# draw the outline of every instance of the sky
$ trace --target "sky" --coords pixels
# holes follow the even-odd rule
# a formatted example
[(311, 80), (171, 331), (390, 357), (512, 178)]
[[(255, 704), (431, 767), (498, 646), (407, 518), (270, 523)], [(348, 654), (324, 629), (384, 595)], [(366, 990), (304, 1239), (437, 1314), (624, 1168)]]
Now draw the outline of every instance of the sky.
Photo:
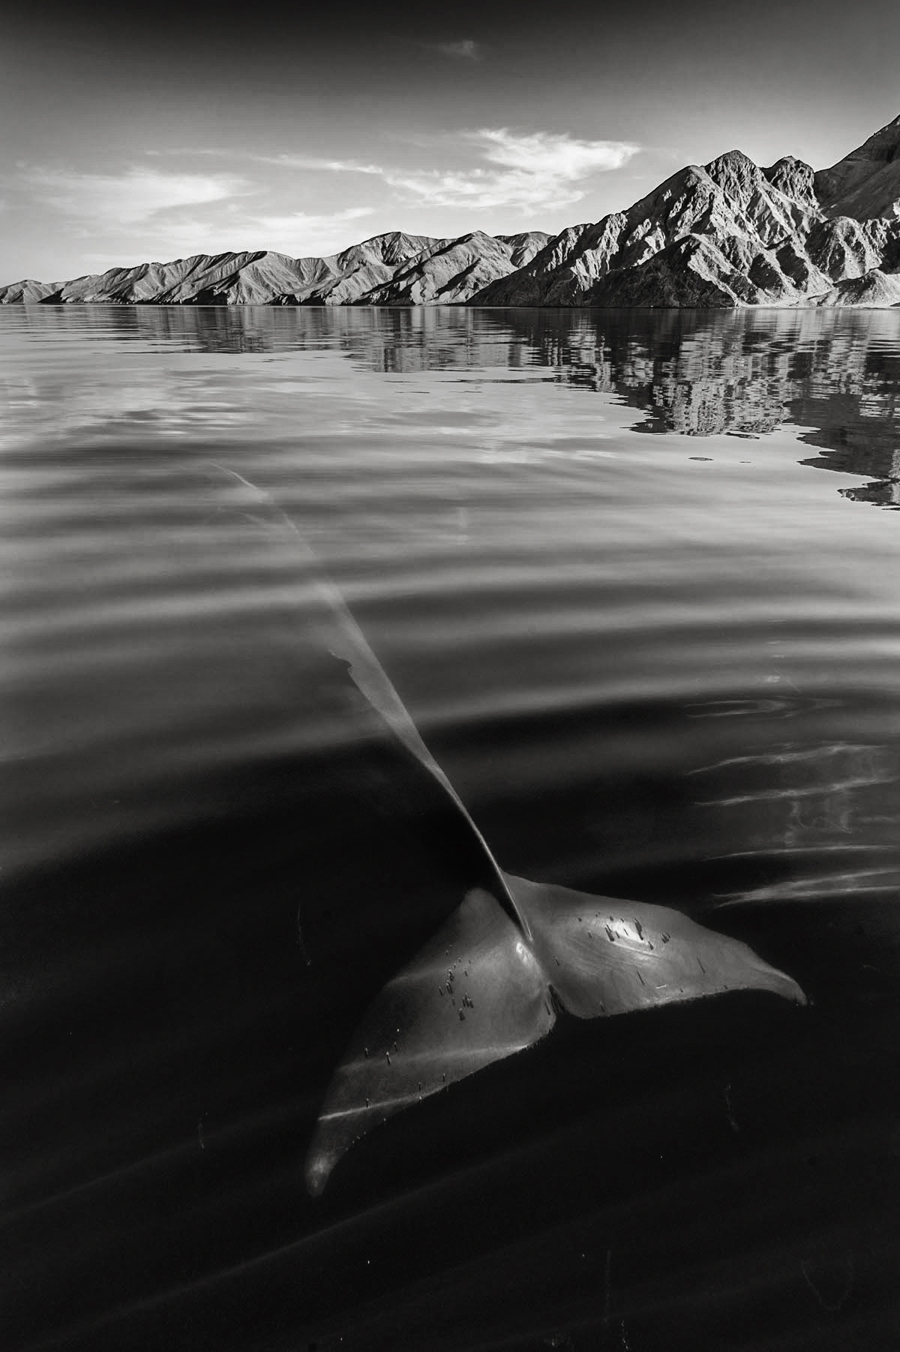
[(755, 0), (755, 4), (601, 0), (390, 5), (320, 4), (264, 0), (243, 6), (168, 0), (145, 6), (4, 0), (0, 44), (0, 284), (29, 277), (56, 282), (113, 267), (231, 250), (272, 249), (293, 256), (325, 255), (387, 230), (450, 238), (477, 228), (491, 234), (558, 230), (627, 207), (685, 164), (705, 162), (735, 147), (765, 166), (789, 152), (819, 168), (829, 166), (900, 113), (900, 7), (895, 0)]

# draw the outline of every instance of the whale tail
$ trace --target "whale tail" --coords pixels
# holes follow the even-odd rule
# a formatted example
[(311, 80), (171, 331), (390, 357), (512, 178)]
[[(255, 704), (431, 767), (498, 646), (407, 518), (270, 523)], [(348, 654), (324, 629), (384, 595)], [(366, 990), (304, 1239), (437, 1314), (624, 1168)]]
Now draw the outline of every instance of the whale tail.
[(216, 510), (237, 512), (287, 543), (304, 580), (302, 616), (338, 669), (342, 684), (356, 692), (355, 716), (372, 714), (400, 752), (417, 793), (437, 793), (470, 884), (461, 905), (427, 945), (382, 990), (373, 1001), (331, 1081), (307, 1155), (305, 1174), (310, 1193), (320, 1194), (334, 1166), (353, 1143), (391, 1115), (497, 1061), (533, 1045), (552, 1029), (560, 1006), (576, 1017), (595, 1018), (737, 990), (765, 990), (805, 1003), (803, 992), (789, 977), (767, 965), (744, 944), (706, 929), (673, 910), (537, 884), (504, 873), (456, 790), (423, 741), (410, 714), (336, 587), (294, 524), (269, 495), (234, 470), (211, 461), (216, 477)]
[(395, 1113), (497, 1061), (533, 1045), (552, 1030), (559, 1006), (580, 1018), (601, 1017), (739, 990), (765, 990), (805, 1004), (805, 994), (791, 978), (765, 963), (746, 944), (706, 929), (672, 908), (601, 897), (503, 875), (527, 928), (527, 934), (488, 890), (473, 888), (450, 918), (412, 960), (393, 977), (372, 1002), (331, 1081), (307, 1155), (304, 1178), (312, 1195), (320, 1195), (338, 1159), (363, 1135)]

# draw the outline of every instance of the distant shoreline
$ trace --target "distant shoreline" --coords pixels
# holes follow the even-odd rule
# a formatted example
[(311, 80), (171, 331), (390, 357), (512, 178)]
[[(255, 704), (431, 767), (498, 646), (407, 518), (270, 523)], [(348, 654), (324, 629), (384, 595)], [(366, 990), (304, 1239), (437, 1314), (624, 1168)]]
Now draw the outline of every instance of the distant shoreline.
[(358, 312), (389, 311), (403, 312), (446, 309), (501, 312), (513, 309), (542, 311), (552, 313), (620, 312), (657, 313), (661, 311), (734, 314), (740, 313), (813, 311), (847, 309), (855, 311), (887, 311), (900, 308), (900, 302), (846, 304), (841, 306), (827, 305), (811, 301), (783, 304), (691, 305), (585, 305), (439, 304), (330, 305), (323, 303), (286, 305), (275, 302), (244, 302), (232, 303), (84, 301), (51, 302), (27, 301), (23, 302), (0, 302), (0, 305), (59, 310), (92, 308), (117, 310), (240, 311), (250, 310), (283, 311), (320, 311), (353, 310)]
[(601, 309), (890, 308), (900, 305), (900, 116), (828, 170), (817, 171), (791, 155), (763, 168), (735, 149), (702, 166), (689, 164), (628, 209), (551, 235), (541, 230), (494, 236), (476, 230), (452, 239), (393, 232), (377, 235), (332, 256), (296, 258), (266, 250), (198, 254), (166, 263), (146, 262), (60, 282), (20, 281), (0, 288), (0, 303), (308, 307), (427, 308), (440, 305), (497, 308)]

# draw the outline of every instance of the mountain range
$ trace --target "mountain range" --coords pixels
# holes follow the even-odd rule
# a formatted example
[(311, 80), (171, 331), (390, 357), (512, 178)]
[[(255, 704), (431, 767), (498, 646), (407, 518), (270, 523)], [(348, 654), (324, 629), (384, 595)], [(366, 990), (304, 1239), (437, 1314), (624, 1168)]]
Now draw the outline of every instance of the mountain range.
[(198, 255), (168, 263), (144, 263), (60, 283), (26, 280), (0, 288), (0, 303), (348, 305), (401, 306), (433, 305), (741, 308), (747, 306), (847, 306), (884, 308), (900, 304), (900, 120), (899, 116), (830, 168), (818, 171), (790, 155), (763, 169), (740, 151), (730, 151), (705, 165), (684, 167), (627, 210), (550, 235), (537, 231), (493, 237), (478, 231), (450, 240), (394, 232), (374, 237), (337, 254), (322, 258), (295, 258), (269, 251)]

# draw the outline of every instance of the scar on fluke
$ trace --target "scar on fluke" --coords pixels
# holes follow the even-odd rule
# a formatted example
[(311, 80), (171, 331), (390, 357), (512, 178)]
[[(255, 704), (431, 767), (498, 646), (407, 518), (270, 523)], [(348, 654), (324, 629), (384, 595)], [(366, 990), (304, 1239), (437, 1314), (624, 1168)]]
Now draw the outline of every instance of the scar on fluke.
[(740, 990), (768, 991), (805, 1005), (806, 997), (794, 979), (766, 963), (745, 943), (707, 929), (671, 908), (593, 895), (509, 875), (502, 870), (458, 795), (422, 740), (408, 712), (334, 584), (324, 574), (293, 522), (260, 490), (232, 470), (224, 470), (240, 486), (245, 510), (261, 512), (290, 532), (312, 572), (317, 597), (329, 613), (329, 648), (347, 664), (348, 674), (369, 705), (439, 786), (446, 804), (465, 831), (480, 863), (480, 878), (431, 940), (392, 978), (371, 1003), (330, 1082), (306, 1157), (305, 1176), (310, 1193), (320, 1195), (336, 1163), (357, 1140), (395, 1113), (500, 1060), (535, 1044), (553, 1028), (559, 1008), (581, 1019), (610, 1016)]

